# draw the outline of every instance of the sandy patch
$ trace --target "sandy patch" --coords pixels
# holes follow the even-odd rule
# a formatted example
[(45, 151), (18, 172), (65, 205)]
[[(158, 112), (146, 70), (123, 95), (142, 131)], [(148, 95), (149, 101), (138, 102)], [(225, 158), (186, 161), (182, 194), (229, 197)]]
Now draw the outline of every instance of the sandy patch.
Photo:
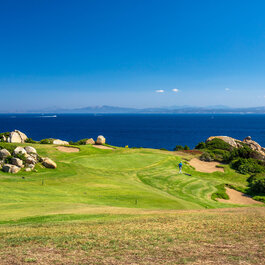
[(99, 145), (93, 145), (93, 147), (100, 149), (109, 149), (113, 150), (115, 148), (107, 147), (109, 146)]
[(216, 199), (220, 202), (227, 203), (240, 204), (244, 205), (253, 204), (262, 204), (262, 202), (256, 201), (252, 199), (252, 198), (245, 194), (240, 192), (233, 189), (227, 188), (226, 186), (226, 192), (229, 197), (229, 200), (221, 199)]
[(62, 152), (71, 153), (79, 152), (80, 151), (79, 148), (71, 147), (59, 146), (57, 147), (56, 148), (56, 149)]
[(208, 162), (202, 161), (196, 158), (194, 158), (189, 161), (189, 164), (194, 167), (196, 171), (204, 172), (206, 173), (210, 173), (218, 171), (220, 172), (224, 172), (224, 170), (225, 169), (216, 167), (217, 166), (221, 164), (217, 162)]

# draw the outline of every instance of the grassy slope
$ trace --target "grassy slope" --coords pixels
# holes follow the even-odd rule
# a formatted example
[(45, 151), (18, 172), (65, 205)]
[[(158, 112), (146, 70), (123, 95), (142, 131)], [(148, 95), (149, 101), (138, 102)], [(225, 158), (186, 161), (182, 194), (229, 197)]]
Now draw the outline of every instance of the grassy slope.
[(82, 146), (80, 153), (62, 153), (56, 150), (54, 146), (37, 145), (36, 148), (41, 155), (50, 157), (58, 163), (58, 169), (52, 170), (39, 167), (37, 173), (22, 172), (16, 175), (0, 173), (0, 264), (6, 265), (15, 264), (163, 264), (262, 264), (264, 255), (264, 222), (265, 214), (264, 207), (250, 208), (246, 207), (223, 209), (200, 210), (204, 208), (219, 208), (232, 206), (216, 202), (210, 199), (216, 185), (227, 183), (239, 186), (246, 186), (246, 176), (240, 175), (225, 166), (225, 173), (218, 172), (211, 174), (195, 172), (188, 164), (184, 164), (184, 172), (191, 174), (191, 176), (177, 174), (176, 166), (180, 160), (189, 157), (185, 154), (145, 149), (131, 149), (101, 150), (88, 146)]
[[(38, 216), (56, 214), (86, 214), (117, 213), (124, 214), (141, 212), (145, 210), (158, 210), (217, 208), (232, 206), (210, 200), (211, 194), (216, 191), (215, 186), (221, 183), (245, 186), (246, 182), (246, 176), (240, 175), (225, 166), (225, 173), (218, 172), (211, 174), (195, 172), (188, 164), (184, 164), (184, 172), (189, 173), (193, 176), (181, 175), (177, 173), (176, 166), (182, 158), (175, 153), (149, 149), (130, 149), (118, 148), (114, 150), (102, 150), (89, 146), (81, 146), (80, 153), (62, 153), (50, 145), (34, 145), (41, 156), (48, 156), (57, 162), (58, 166), (57, 170), (46, 169), (39, 167), (37, 173), (22, 172), (15, 175), (0, 173), (0, 221), (14, 220), (31, 216)], [(44, 185), (41, 184), (44, 179)]]

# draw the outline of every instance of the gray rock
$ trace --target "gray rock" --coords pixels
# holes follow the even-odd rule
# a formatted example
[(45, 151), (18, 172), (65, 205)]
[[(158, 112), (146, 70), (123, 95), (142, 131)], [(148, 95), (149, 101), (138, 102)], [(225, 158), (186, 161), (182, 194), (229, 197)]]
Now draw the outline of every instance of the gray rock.
[(95, 143), (94, 139), (93, 138), (89, 138), (91, 139), (86, 140), (86, 145), (89, 144), (94, 145)]
[(45, 157), (47, 158), (42, 158), (42, 165), (47, 168), (51, 168), (53, 169), (57, 168), (57, 167), (56, 163), (49, 158)]
[(26, 164), (31, 164), (35, 165), (37, 162), (37, 161), (34, 157), (30, 156), (29, 155), (26, 159)]
[(25, 171), (28, 172), (32, 171), (32, 169), (27, 167), (26, 169), (25, 167)]
[(69, 142), (58, 139), (55, 139), (53, 142), (53, 144), (58, 145), (69, 145)]
[(8, 150), (4, 149), (3, 149), (1, 150), (0, 151), (0, 158), (1, 160), (9, 156), (11, 156), (10, 152)]
[(8, 137), (7, 141), (11, 143), (24, 143), (27, 138), (28, 140), (28, 137), (23, 133), (18, 130), (13, 130), (15, 131), (11, 132), (9, 137)]
[(14, 165), (8, 164), (4, 164), (2, 170), (3, 171), (7, 173), (11, 173), (14, 174), (20, 171), (21, 168)]
[(27, 153), (30, 154), (37, 154), (37, 153), (36, 149), (30, 146), (27, 146), (24, 148)]
[(106, 140), (104, 136), (100, 135), (97, 137), (97, 139), (96, 144), (100, 145), (105, 144)]
[(22, 147), (17, 147), (14, 151), (13, 155), (14, 153), (14, 155), (21, 154), (25, 154), (23, 155), (27, 154), (26, 150)]
[(11, 160), (12, 165), (18, 166), (19, 167), (23, 167), (23, 161), (22, 160), (18, 158), (12, 157)]

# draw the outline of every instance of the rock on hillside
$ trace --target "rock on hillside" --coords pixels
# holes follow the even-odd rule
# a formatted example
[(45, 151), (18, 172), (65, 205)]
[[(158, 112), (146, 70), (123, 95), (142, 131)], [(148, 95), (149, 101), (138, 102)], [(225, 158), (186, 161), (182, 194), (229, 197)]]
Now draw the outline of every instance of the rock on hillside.
[(16, 147), (12, 154), (7, 150), (5, 149), (1, 149), (0, 152), (0, 169), (1, 167), (3, 172), (12, 173), (14, 174), (18, 172), (19, 172), (23, 167), (26, 172), (33, 170), (38, 162), (42, 162), (43, 166), (47, 167), (48, 168), (56, 168), (57, 166), (55, 162), (48, 158), (40, 158), (36, 150), (36, 149), (30, 146), (26, 146), (25, 148), (21, 147)]
[(69, 142), (58, 139), (54, 139), (56, 140), (53, 140), (53, 144), (58, 145), (69, 145)]
[(12, 143), (23, 143), (29, 138), (26, 136), (27, 135), (18, 130), (14, 130), (14, 131), (10, 133), (9, 137), (7, 138), (7, 142)]
[(105, 144), (106, 140), (104, 136), (100, 135), (99, 135), (97, 139), (96, 144), (100, 145)]
[(240, 148), (244, 144), (248, 145), (252, 150), (257, 152), (263, 156), (265, 159), (265, 148), (261, 147), (258, 143), (252, 140), (250, 136), (246, 137), (243, 141), (226, 136), (211, 136), (205, 141), (207, 142), (211, 141), (216, 138), (222, 140), (230, 145), (235, 148)]
[(94, 139), (92, 138), (86, 140), (86, 145), (89, 144), (90, 144), (94, 145), (95, 143)]
[(42, 158), (42, 165), (47, 168), (51, 168), (53, 169), (57, 168), (57, 167), (56, 163), (49, 158), (45, 157), (46, 158)]

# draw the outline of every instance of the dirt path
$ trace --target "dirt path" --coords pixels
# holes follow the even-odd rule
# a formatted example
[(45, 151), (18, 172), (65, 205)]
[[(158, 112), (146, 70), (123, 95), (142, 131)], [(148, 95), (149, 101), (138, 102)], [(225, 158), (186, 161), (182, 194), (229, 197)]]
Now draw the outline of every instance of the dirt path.
[(109, 149), (113, 150), (114, 148), (102, 145), (93, 145), (93, 147), (100, 149)]
[(220, 172), (224, 172), (224, 170), (225, 169), (216, 167), (218, 165), (220, 165), (220, 163), (216, 162), (205, 162), (200, 160), (196, 158), (194, 158), (189, 161), (189, 164), (194, 167), (196, 171), (204, 172), (206, 173), (210, 173), (218, 171)]
[(62, 152), (71, 153), (79, 152), (80, 151), (79, 148), (71, 147), (59, 146), (57, 147), (56, 148), (56, 149)]
[(240, 204), (244, 205), (255, 204), (262, 204), (262, 202), (259, 202), (254, 200), (245, 194), (235, 190), (234, 189), (226, 188), (226, 192), (229, 197), (229, 200), (222, 199), (218, 199), (219, 202), (227, 203)]

